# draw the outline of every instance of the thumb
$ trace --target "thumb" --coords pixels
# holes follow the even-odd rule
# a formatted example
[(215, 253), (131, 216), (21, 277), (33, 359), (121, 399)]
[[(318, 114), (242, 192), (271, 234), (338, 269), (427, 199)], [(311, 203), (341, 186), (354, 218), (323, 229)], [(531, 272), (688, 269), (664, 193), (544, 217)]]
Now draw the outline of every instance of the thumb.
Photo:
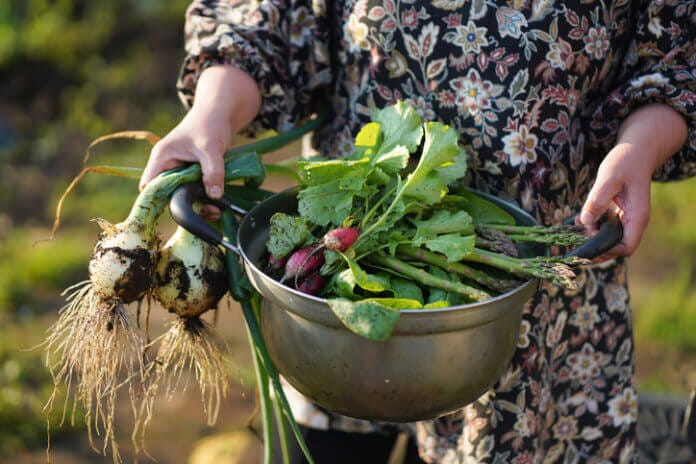
[(585, 225), (591, 225), (598, 221), (601, 217), (609, 208), (614, 199), (623, 189), (623, 183), (614, 176), (605, 176), (600, 173), (588, 195), (580, 214), (580, 222)]
[(202, 176), (203, 183), (208, 197), (214, 199), (218, 199), (223, 195), (224, 189), (224, 163), (222, 154), (212, 154), (208, 152), (204, 152), (199, 158), (201, 166)]

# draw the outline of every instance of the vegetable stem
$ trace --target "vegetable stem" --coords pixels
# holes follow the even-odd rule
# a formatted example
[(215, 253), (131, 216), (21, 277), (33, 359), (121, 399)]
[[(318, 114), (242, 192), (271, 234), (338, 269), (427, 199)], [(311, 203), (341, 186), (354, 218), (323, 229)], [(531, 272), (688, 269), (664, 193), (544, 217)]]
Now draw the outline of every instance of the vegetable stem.
[(288, 445), (287, 429), (285, 419), (282, 412), (282, 407), (276, 394), (273, 398), (273, 403), (278, 433), (281, 455), (283, 464), (292, 464), (290, 460), (289, 443)]
[(278, 372), (272, 362), (267, 350), (255, 315), (254, 308), (258, 306), (259, 295), (255, 294), (251, 301), (244, 301), (240, 302), (243, 311), (244, 317), (253, 338), (254, 349), (258, 351), (261, 360), (268, 374), (284, 413), (299, 445), (303, 453), (309, 464), (315, 464), (313, 460), (299, 428), (294, 418), (288, 401), (280, 382)]
[(364, 229), (364, 224), (366, 224), (370, 221), (372, 217), (383, 203), (387, 200), (394, 191), (395, 187), (386, 192), (383, 192), (379, 199), (370, 209), (366, 214), (362, 220), (361, 223), (360, 229)]
[(448, 272), (452, 272), (473, 280), (492, 290), (502, 293), (509, 291), (520, 285), (520, 282), (513, 280), (497, 279), (490, 276), (484, 272), (466, 265), (459, 262), (447, 262), (446, 257), (442, 255), (420, 248), (405, 245), (401, 245), (396, 248), (397, 253), (438, 267)]
[[(252, 350), (253, 361), (259, 397), (260, 408), (262, 419), (263, 453), (264, 453), (263, 460), (264, 464), (273, 464), (273, 420), (272, 411), (273, 407), (271, 403), (268, 379), (268, 375), (264, 367), (259, 354), (256, 350)], [(250, 345), (253, 345), (253, 338), (247, 324), (247, 335)]]
[(405, 276), (422, 283), (424, 285), (437, 288), (465, 296), (475, 301), (483, 301), (492, 297), (488, 292), (474, 288), (465, 284), (436, 277), (423, 270), (409, 264), (397, 258), (382, 254), (376, 254), (368, 258), (369, 262), (389, 268)]
[(303, 124), (276, 135), (264, 138), (247, 144), (232, 148), (225, 153), (224, 158), (226, 160), (242, 153), (254, 152), (260, 155), (266, 154), (279, 149), (303, 136), (319, 127), (326, 119), (329, 113), (329, 109), (324, 109), (318, 113), (316, 117), (307, 121)]
[(540, 243), (549, 245), (568, 246), (574, 247), (580, 245), (586, 241), (587, 237), (580, 233), (577, 226), (562, 226), (564, 225), (546, 227), (538, 226), (527, 226), (496, 224), (477, 225), (477, 229), (485, 235), (491, 232), (496, 231), (506, 234), (508, 238), (514, 242)]
[(578, 260), (572, 259), (564, 260), (562, 257), (534, 259), (536, 258), (522, 259), (510, 257), (478, 248), (474, 248), (473, 252), (466, 256), (465, 260), (486, 264), (522, 277), (536, 277), (547, 280), (556, 285), (571, 289), (576, 289), (578, 284), (573, 281), (575, 275), (569, 265), (578, 264)]

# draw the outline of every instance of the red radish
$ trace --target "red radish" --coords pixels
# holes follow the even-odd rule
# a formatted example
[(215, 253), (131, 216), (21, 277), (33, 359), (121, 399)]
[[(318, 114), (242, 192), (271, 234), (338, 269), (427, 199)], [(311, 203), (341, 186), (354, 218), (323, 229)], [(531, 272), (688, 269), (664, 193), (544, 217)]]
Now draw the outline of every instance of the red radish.
[(280, 259), (276, 257), (271, 253), (269, 253), (268, 265), (268, 269), (273, 270), (279, 270), (284, 269), (288, 259), (287, 256), (283, 258)]
[(319, 269), (324, 264), (324, 256), (319, 246), (315, 244), (311, 244), (296, 251), (289, 257), (285, 266), (285, 272), (280, 282), (284, 282), (288, 279), (294, 278), (296, 280), (306, 275), (315, 270)]
[(346, 227), (342, 228), (339, 228), (328, 231), (324, 236), (322, 240), (322, 246), (330, 250), (342, 252), (346, 250), (357, 240), (359, 233), (359, 229), (352, 227)]
[(317, 272), (313, 272), (307, 276), (302, 279), (297, 285), (297, 289), (302, 292), (311, 295), (318, 295), (323, 288), (326, 281), (326, 278)]

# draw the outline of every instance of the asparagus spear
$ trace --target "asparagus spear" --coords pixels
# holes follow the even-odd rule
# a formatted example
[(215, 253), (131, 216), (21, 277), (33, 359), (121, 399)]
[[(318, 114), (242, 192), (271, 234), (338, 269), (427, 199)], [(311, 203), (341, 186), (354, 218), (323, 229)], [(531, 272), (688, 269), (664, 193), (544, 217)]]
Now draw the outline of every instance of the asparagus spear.
[(397, 254), (418, 260), (438, 267), (446, 271), (454, 273), (473, 280), (490, 289), (500, 293), (504, 293), (513, 289), (520, 285), (520, 281), (512, 279), (498, 279), (491, 276), (485, 272), (471, 267), (459, 262), (452, 263), (447, 261), (445, 256), (427, 250), (406, 245), (399, 245), (396, 250)]

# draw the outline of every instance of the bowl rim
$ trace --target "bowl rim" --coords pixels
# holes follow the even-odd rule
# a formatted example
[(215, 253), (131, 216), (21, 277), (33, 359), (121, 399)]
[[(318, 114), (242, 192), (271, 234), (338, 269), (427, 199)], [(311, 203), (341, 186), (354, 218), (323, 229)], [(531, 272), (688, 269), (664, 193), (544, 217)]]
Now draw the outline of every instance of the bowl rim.
[[(401, 316), (394, 329), (394, 334), (399, 332), (408, 333), (442, 332), (484, 324), (501, 317), (511, 310), (521, 310), (525, 303), (538, 289), (540, 280), (533, 278), (523, 282), (517, 287), (506, 292), (483, 301), (439, 308), (417, 309), (399, 309)], [(329, 306), (326, 298), (306, 294), (282, 284), (263, 272), (247, 252), (247, 248), (251, 248), (250, 240), (242, 240), (245, 230), (257, 227), (259, 212), (268, 209), (277, 211), (281, 209), (268, 207), (275, 202), (287, 200), (298, 191), (299, 187), (294, 187), (282, 191), (268, 198), (250, 210), (240, 223), (237, 238), (241, 257), (244, 263), (245, 272), (264, 300), (268, 300), (300, 317), (329, 326), (344, 327)], [(527, 223), (538, 223), (530, 214), (518, 206), (500, 198), (472, 189), (468, 189), (482, 197), (490, 200), (516, 215), (524, 218)]]

